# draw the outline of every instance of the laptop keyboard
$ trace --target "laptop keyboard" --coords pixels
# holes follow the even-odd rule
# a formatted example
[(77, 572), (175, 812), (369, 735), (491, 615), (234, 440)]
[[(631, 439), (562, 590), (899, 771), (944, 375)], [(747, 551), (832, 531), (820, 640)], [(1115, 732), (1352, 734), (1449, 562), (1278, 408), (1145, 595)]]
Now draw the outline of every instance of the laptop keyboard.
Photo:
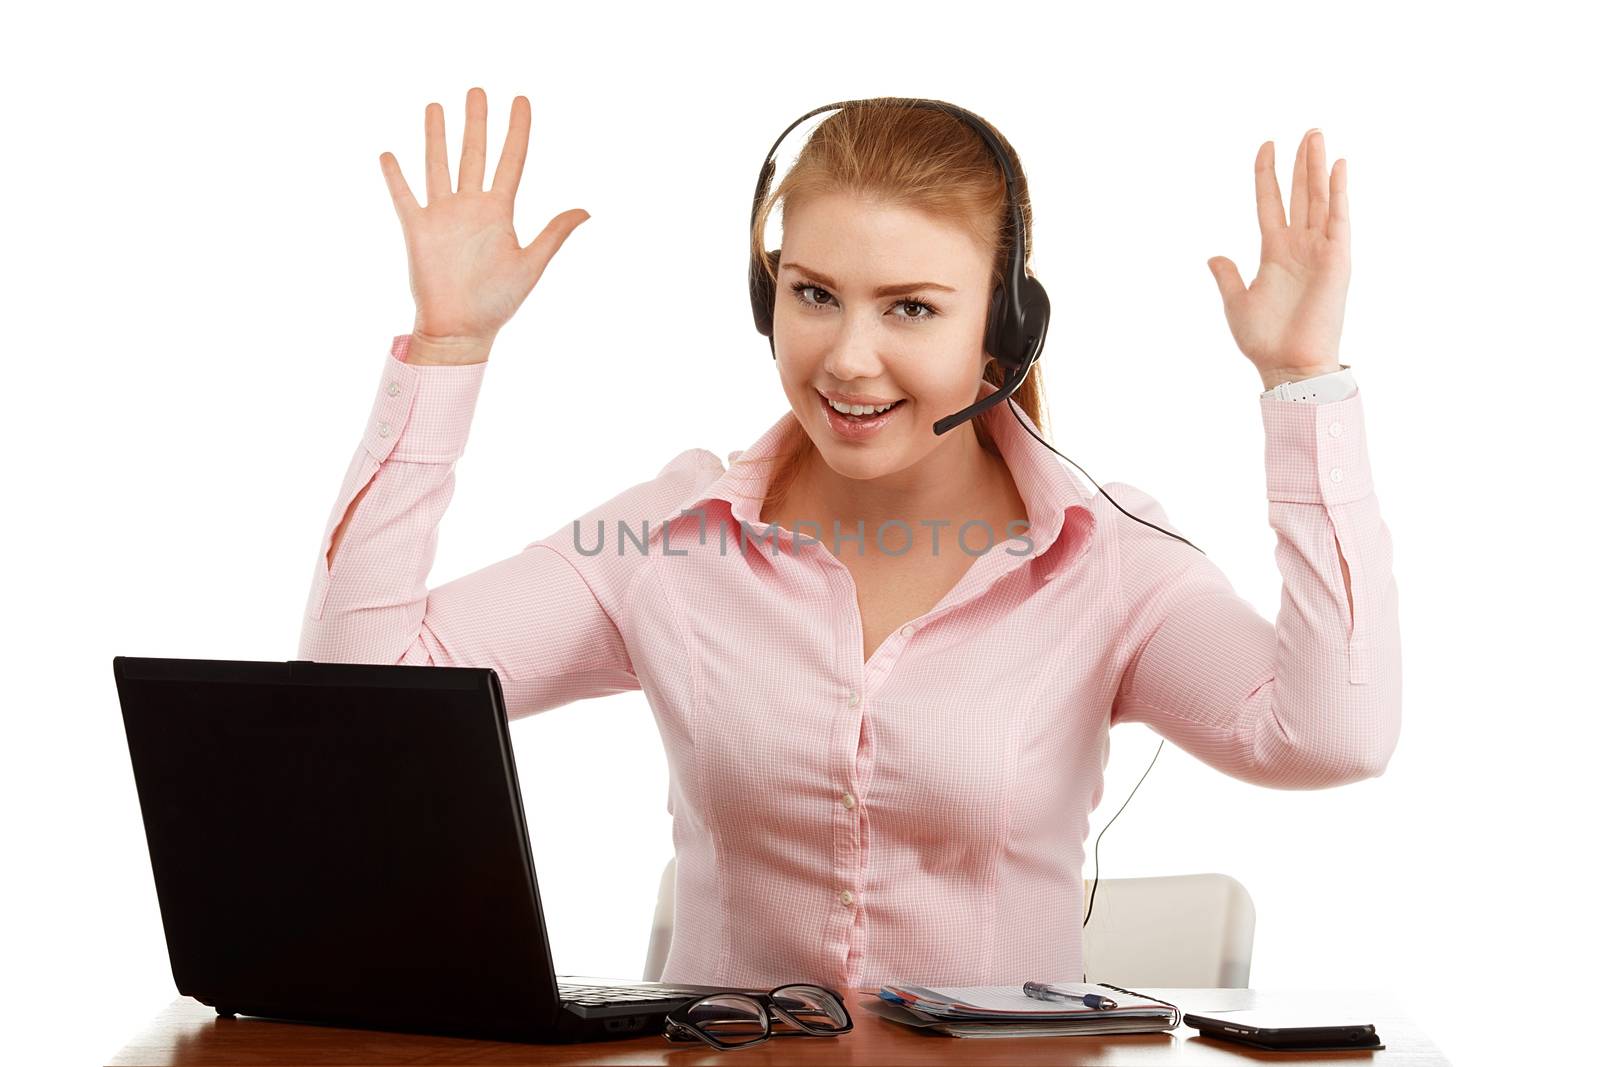
[(674, 1001), (697, 995), (694, 991), (680, 990), (669, 987), (635, 987), (612, 985), (595, 985), (576, 983), (558, 982), (558, 994), (561, 1000), (596, 1006), (614, 1003), (631, 1003), (643, 1001)]

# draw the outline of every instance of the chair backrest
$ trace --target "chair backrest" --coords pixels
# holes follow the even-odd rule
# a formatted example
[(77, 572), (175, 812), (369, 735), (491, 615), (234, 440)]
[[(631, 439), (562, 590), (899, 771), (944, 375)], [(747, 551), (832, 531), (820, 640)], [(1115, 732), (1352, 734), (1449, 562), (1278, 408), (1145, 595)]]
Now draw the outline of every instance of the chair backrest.
[[(1127, 987), (1248, 987), (1254, 930), (1254, 906), (1241, 883), (1224, 874), (1204, 874), (1100, 880), (1096, 888), (1086, 881), (1084, 900), (1088, 910), (1091, 887), (1095, 896), (1083, 940), (1085, 969), (1089, 982), (1104, 981)], [(649, 981), (660, 981), (671, 942), (675, 885), (675, 858), (668, 861), (661, 876), (643, 978)]]
[(1083, 935), (1084, 966), (1088, 982), (1104, 981), (1136, 990), (1141, 987), (1248, 987), (1255, 921), (1253, 902), (1243, 885), (1220, 872), (1183, 875), (1099, 880), (1090, 908), (1091, 883), (1085, 883), (1085, 905), (1089, 920)]
[(659, 883), (657, 904), (654, 915), (643, 976), (645, 981), (660, 981), (671, 941), (674, 910), (675, 876), (675, 856), (666, 863)]

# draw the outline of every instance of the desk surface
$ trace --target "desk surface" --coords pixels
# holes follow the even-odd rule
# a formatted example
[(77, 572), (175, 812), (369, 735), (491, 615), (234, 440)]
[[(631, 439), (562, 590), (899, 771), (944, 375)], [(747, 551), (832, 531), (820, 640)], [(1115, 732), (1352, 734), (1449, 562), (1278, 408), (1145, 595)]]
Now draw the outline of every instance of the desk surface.
[(1347, 1010), (1371, 1020), (1386, 1046), (1385, 1050), (1279, 1054), (1208, 1039), (1186, 1025), (1160, 1034), (987, 1039), (969, 1039), (922, 1033), (875, 1015), (868, 1006), (879, 1001), (875, 990), (858, 990), (852, 1008), (855, 1030), (839, 1039), (773, 1039), (747, 1049), (722, 1052), (697, 1044), (670, 1043), (659, 1034), (619, 1041), (562, 1045), (535, 1045), (328, 1027), (249, 1018), (218, 1018), (213, 1009), (185, 996), (174, 1001), (108, 1063), (108, 1067), (139, 1065), (252, 1065), (287, 1062), (302, 1065), (550, 1064), (659, 1065), (723, 1062), (742, 1064), (825, 1064), (960, 1063), (965, 1067), (989, 1064), (1060, 1064), (1066, 1056), (1075, 1064), (1213, 1064), (1257, 1062), (1295, 1064), (1328, 1062), (1419, 1065), (1449, 1064), (1441, 1052), (1419, 1031), (1387, 993), (1366, 990), (1282, 991), (1247, 989), (1149, 988), (1138, 990), (1171, 1002), (1187, 1013), (1226, 1008), (1316, 1006), (1342, 1014)]

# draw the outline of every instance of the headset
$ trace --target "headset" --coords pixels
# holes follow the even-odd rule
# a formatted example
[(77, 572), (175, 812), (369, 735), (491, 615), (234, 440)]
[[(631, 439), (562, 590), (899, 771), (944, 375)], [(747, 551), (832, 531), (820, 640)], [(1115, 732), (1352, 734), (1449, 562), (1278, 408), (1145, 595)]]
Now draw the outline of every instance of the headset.
[[(886, 97), (838, 101), (810, 110), (790, 124), (774, 142), (763, 165), (753, 198), (750, 223), (752, 230), (776, 170), (775, 155), (784, 138), (800, 123), (821, 112), (863, 106), (911, 107), (937, 110), (963, 121), (985, 141), (997, 161), (1005, 179), (1011, 243), (1009, 260), (991, 295), (983, 348), (1005, 368), (1004, 382), (993, 394), (934, 423), (933, 432), (939, 436), (1004, 400), (1027, 434), (1083, 472), (1123, 515), (1205, 552), (1186, 539), (1126, 512), (1083, 468), (1049, 444), (1028, 426), (1009, 399), (1041, 356), (1050, 317), (1050, 302), (1042, 283), (1026, 272), (1027, 245), (1012, 163), (987, 122), (972, 112), (947, 102), (924, 98)], [(776, 286), (752, 248), (748, 276), (751, 305), (757, 332), (768, 337), (772, 358), (776, 359), (773, 324)], [(1095, 878), (1083, 924), (1088, 925), (1098, 884), (1098, 835), (1095, 846)], [(776, 276), (781, 249), (764, 251), (772, 274)], [(1133, 789), (1134, 793), (1149, 773), (1149, 767)], [(1164, 746), (1163, 738), (1151, 765)], [(1127, 806), (1127, 800), (1110, 822)]]

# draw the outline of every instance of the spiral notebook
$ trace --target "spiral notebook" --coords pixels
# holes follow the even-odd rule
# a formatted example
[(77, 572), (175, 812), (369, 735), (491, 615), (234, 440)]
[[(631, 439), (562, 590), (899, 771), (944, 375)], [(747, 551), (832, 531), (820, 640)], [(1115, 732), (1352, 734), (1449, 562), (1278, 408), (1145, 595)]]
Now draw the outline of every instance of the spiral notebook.
[(956, 1037), (989, 1037), (1150, 1033), (1174, 1030), (1180, 1025), (1181, 1011), (1176, 1005), (1106, 983), (1088, 983), (1051, 983), (1072, 992), (1089, 993), (1111, 990), (1118, 994), (1116, 1009), (1096, 1009), (1077, 1002), (1043, 1001), (1026, 996), (1020, 985), (928, 988), (903, 982), (882, 985), (874, 1012), (890, 1020)]

